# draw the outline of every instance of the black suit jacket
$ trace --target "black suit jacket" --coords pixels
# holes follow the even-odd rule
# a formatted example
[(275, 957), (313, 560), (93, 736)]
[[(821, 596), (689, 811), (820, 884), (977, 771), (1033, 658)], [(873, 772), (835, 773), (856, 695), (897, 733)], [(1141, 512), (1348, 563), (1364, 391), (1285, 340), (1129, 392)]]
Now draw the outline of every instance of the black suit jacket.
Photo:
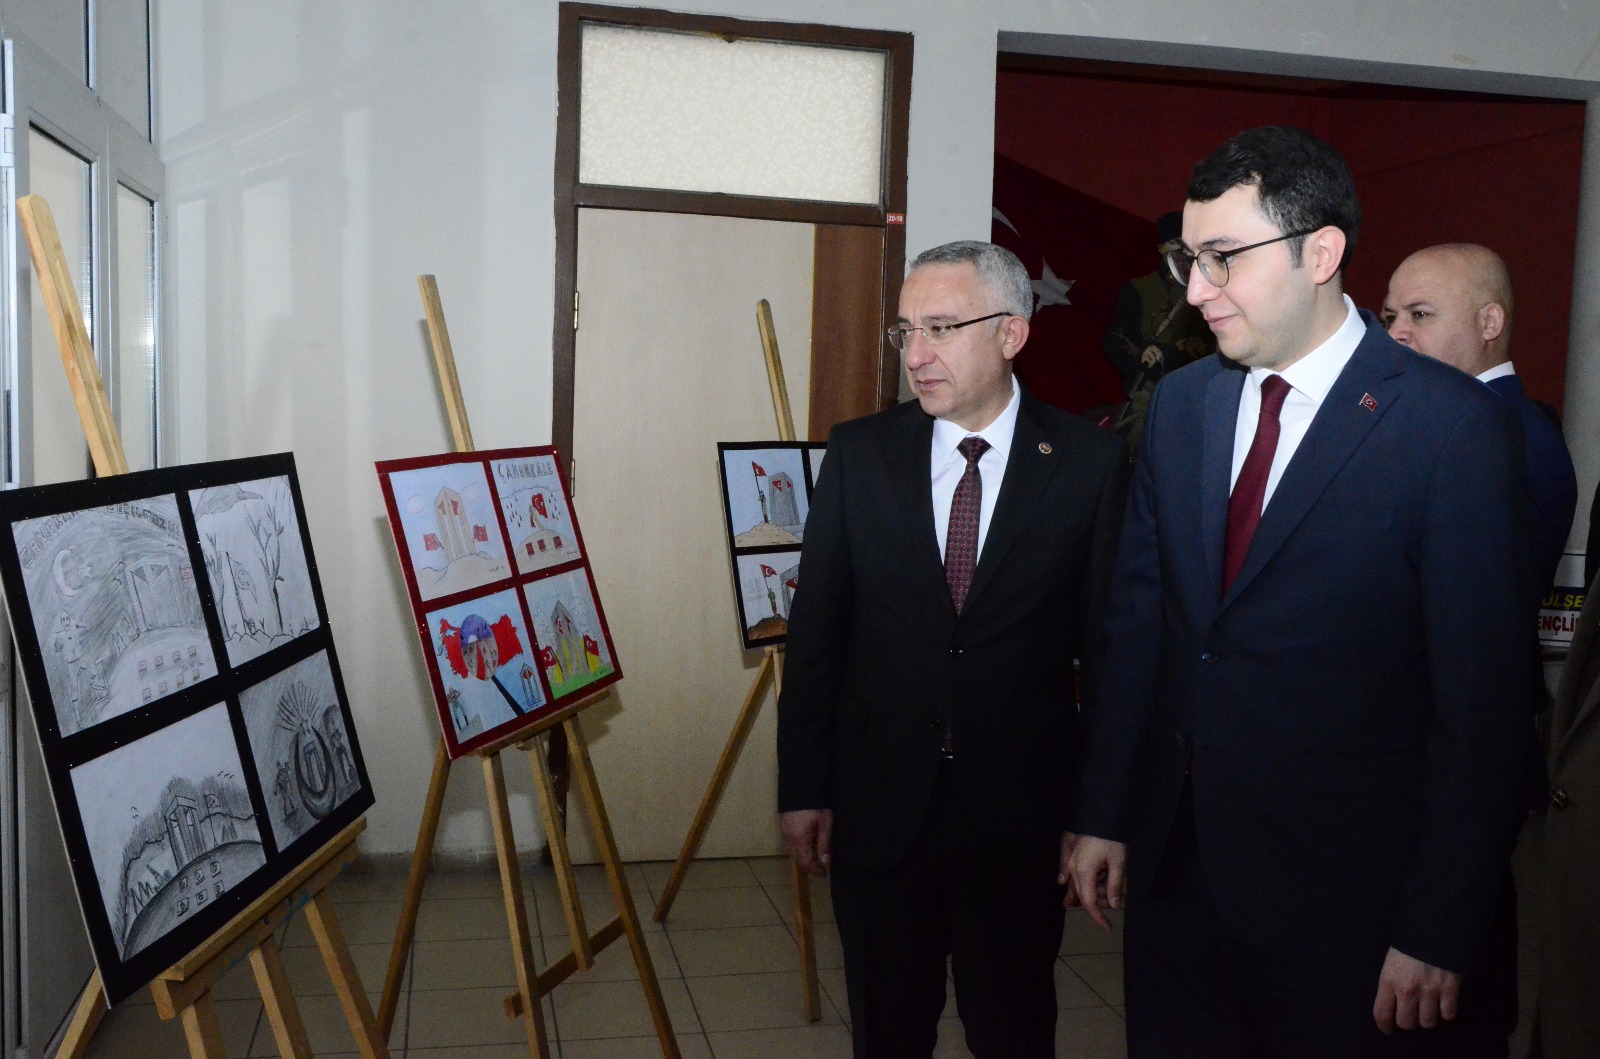
[(1329, 392), (1267, 506), (1239, 575), (1224, 595), (1221, 580), (1235, 421), (1245, 372), (1218, 356), (1164, 379), (1151, 404), (1114, 575), (1104, 682), (1090, 729), (1076, 830), (1129, 842), (1130, 906), (1151, 886), (1190, 765), (1200, 858), (1216, 912), (1238, 937), (1271, 950), (1381, 954), (1389, 945), (1436, 966), (1463, 973), (1477, 965), (1518, 824), (1533, 639), (1529, 634), (1530, 565), (1504, 561), (1530, 552), (1520, 438), (1514, 409), (1474, 379), (1398, 345), (1366, 314), (1367, 334)]
[(836, 427), (830, 439), (805, 528), (799, 587), (792, 604), (778, 731), (780, 810), (834, 809), (834, 857), (873, 871), (890, 867), (903, 855), (925, 813), (938, 771), (942, 732), (947, 718), (953, 726), (957, 801), (970, 825), (960, 828), (976, 854), (1002, 856), (1029, 841), (1057, 841), (1065, 821), (1077, 727), (1073, 659), (1092, 658), (1128, 470), (1122, 441), (1023, 393), (1003, 483), (962, 614), (952, 604), (936, 539), (930, 480), (931, 418), (914, 402)]

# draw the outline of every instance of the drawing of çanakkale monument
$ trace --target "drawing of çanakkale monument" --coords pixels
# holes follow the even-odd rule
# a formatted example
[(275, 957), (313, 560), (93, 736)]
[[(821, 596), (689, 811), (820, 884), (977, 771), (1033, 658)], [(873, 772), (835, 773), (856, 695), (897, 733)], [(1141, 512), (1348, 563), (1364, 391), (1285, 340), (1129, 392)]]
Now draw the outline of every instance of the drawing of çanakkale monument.
[(158, 810), (136, 818), (123, 850), (119, 903), (108, 910), (121, 957), (127, 959), (212, 902), (266, 862), (259, 832), (244, 784), (235, 778), (207, 777), (197, 782), (186, 778), (172, 778), (161, 795)]
[(33, 520), (16, 526), (18, 551), (61, 733), (63, 737), (177, 692), (217, 673), (188, 551), (184, 542), (174, 497), (157, 498)]
[[(509, 570), (503, 559), (477, 548), (478, 544), (490, 542), (488, 525), (472, 523), (460, 493), (448, 486), (440, 488), (433, 501), (434, 532), (423, 532), (423, 555), (419, 557), (415, 567), (420, 590), (426, 598), (471, 588), (509, 575)], [(442, 567), (432, 564), (441, 561)]]
[(761, 464), (751, 461), (756, 495), (761, 511), (761, 522), (735, 534), (734, 545), (739, 548), (781, 545), (795, 545), (801, 543), (803, 532), (803, 520), (800, 516), (794, 481), (787, 472), (777, 471), (769, 476)]

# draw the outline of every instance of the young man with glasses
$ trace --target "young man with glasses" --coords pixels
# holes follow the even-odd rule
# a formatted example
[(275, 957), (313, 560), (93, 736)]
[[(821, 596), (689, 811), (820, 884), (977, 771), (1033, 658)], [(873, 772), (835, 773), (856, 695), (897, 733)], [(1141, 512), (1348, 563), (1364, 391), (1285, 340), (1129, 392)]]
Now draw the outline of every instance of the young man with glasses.
[(1526, 627), (1531, 580), (1520, 565), (1483, 559), (1528, 551), (1519, 430), (1509, 406), (1472, 379), (1400, 346), (1344, 296), (1341, 283), (1361, 214), (1349, 170), (1329, 145), (1297, 129), (1273, 126), (1241, 133), (1197, 166), (1189, 186), (1181, 247), (1167, 259), (1216, 335), (1221, 356), (1168, 376), (1152, 399), (1113, 579), (1106, 660), (1074, 806), (1073, 894), (1099, 919), (1127, 893), (1125, 961), (1129, 1052), (1134, 1059), (1217, 1057), (1503, 1056), (1515, 1018), (1515, 994), (1491, 988), (1484, 963), (1491, 931), (1508, 926), (1502, 883), (1517, 824), (1533, 640)]
[(1055, 1055), (1055, 967), (1063, 923), (1061, 874), (1070, 837), (1063, 834), (1078, 725), (1073, 660), (1093, 668), (1111, 552), (1125, 494), (1128, 461), (1122, 440), (1027, 395), (1012, 377), (1012, 361), (1027, 339), (1034, 298), (1028, 273), (1011, 252), (988, 243), (962, 242), (925, 251), (911, 265), (889, 340), (903, 351), (906, 380), (916, 400), (833, 430), (806, 526), (798, 591), (793, 602), (779, 715), (779, 804), (783, 834), (796, 863), (814, 875), (829, 874), (844, 958), (855, 1055), (860, 1059), (930, 1059), (945, 1003), (947, 959), (968, 1046), (977, 1059), (1049, 1059)]

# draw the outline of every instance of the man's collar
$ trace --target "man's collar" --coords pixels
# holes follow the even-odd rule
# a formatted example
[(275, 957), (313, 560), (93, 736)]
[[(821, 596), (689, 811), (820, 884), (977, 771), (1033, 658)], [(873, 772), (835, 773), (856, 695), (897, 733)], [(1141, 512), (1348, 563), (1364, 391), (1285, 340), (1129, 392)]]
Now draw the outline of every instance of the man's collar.
[(1476, 378), (1481, 382), (1487, 383), (1495, 379), (1516, 374), (1512, 361), (1507, 360), (1477, 375)]
[(990, 424), (981, 430), (972, 431), (946, 419), (935, 419), (933, 426), (932, 453), (939, 462), (947, 460), (966, 437), (975, 435), (983, 437), (994, 448), (1008, 454), (1020, 406), (1021, 390), (1019, 383), (1013, 374), (1011, 378), (1012, 395), (1004, 409)]
[[(1343, 298), (1346, 309), (1345, 319), (1338, 329), (1320, 345), (1279, 373), (1291, 387), (1320, 404), (1366, 334), (1366, 327), (1352, 300), (1346, 294)], [(1270, 369), (1251, 368), (1252, 381), (1258, 388)]]

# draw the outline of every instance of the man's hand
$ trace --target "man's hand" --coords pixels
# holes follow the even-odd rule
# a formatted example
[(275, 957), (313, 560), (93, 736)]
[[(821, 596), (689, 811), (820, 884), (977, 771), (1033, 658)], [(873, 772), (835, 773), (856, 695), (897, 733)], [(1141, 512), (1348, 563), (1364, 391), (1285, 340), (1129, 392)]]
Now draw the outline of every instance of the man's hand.
[(1461, 975), (1427, 964), (1390, 947), (1381, 972), (1373, 1012), (1375, 1023), (1384, 1034), (1392, 1034), (1397, 1027), (1404, 1030), (1435, 1028), (1441, 1019), (1447, 1021), (1456, 1018)]
[[(1069, 887), (1065, 902), (1068, 906), (1080, 904), (1096, 924), (1109, 933), (1113, 927), (1101, 908), (1121, 908), (1125, 888), (1126, 844), (1085, 835), (1076, 837), (1071, 849), (1063, 880)], [(1065, 853), (1067, 845), (1065, 835), (1062, 847)]]
[(798, 866), (809, 875), (820, 878), (825, 876), (831, 860), (831, 834), (833, 823), (833, 810), (799, 810), (781, 813), (780, 818), (782, 834), (791, 857)]

